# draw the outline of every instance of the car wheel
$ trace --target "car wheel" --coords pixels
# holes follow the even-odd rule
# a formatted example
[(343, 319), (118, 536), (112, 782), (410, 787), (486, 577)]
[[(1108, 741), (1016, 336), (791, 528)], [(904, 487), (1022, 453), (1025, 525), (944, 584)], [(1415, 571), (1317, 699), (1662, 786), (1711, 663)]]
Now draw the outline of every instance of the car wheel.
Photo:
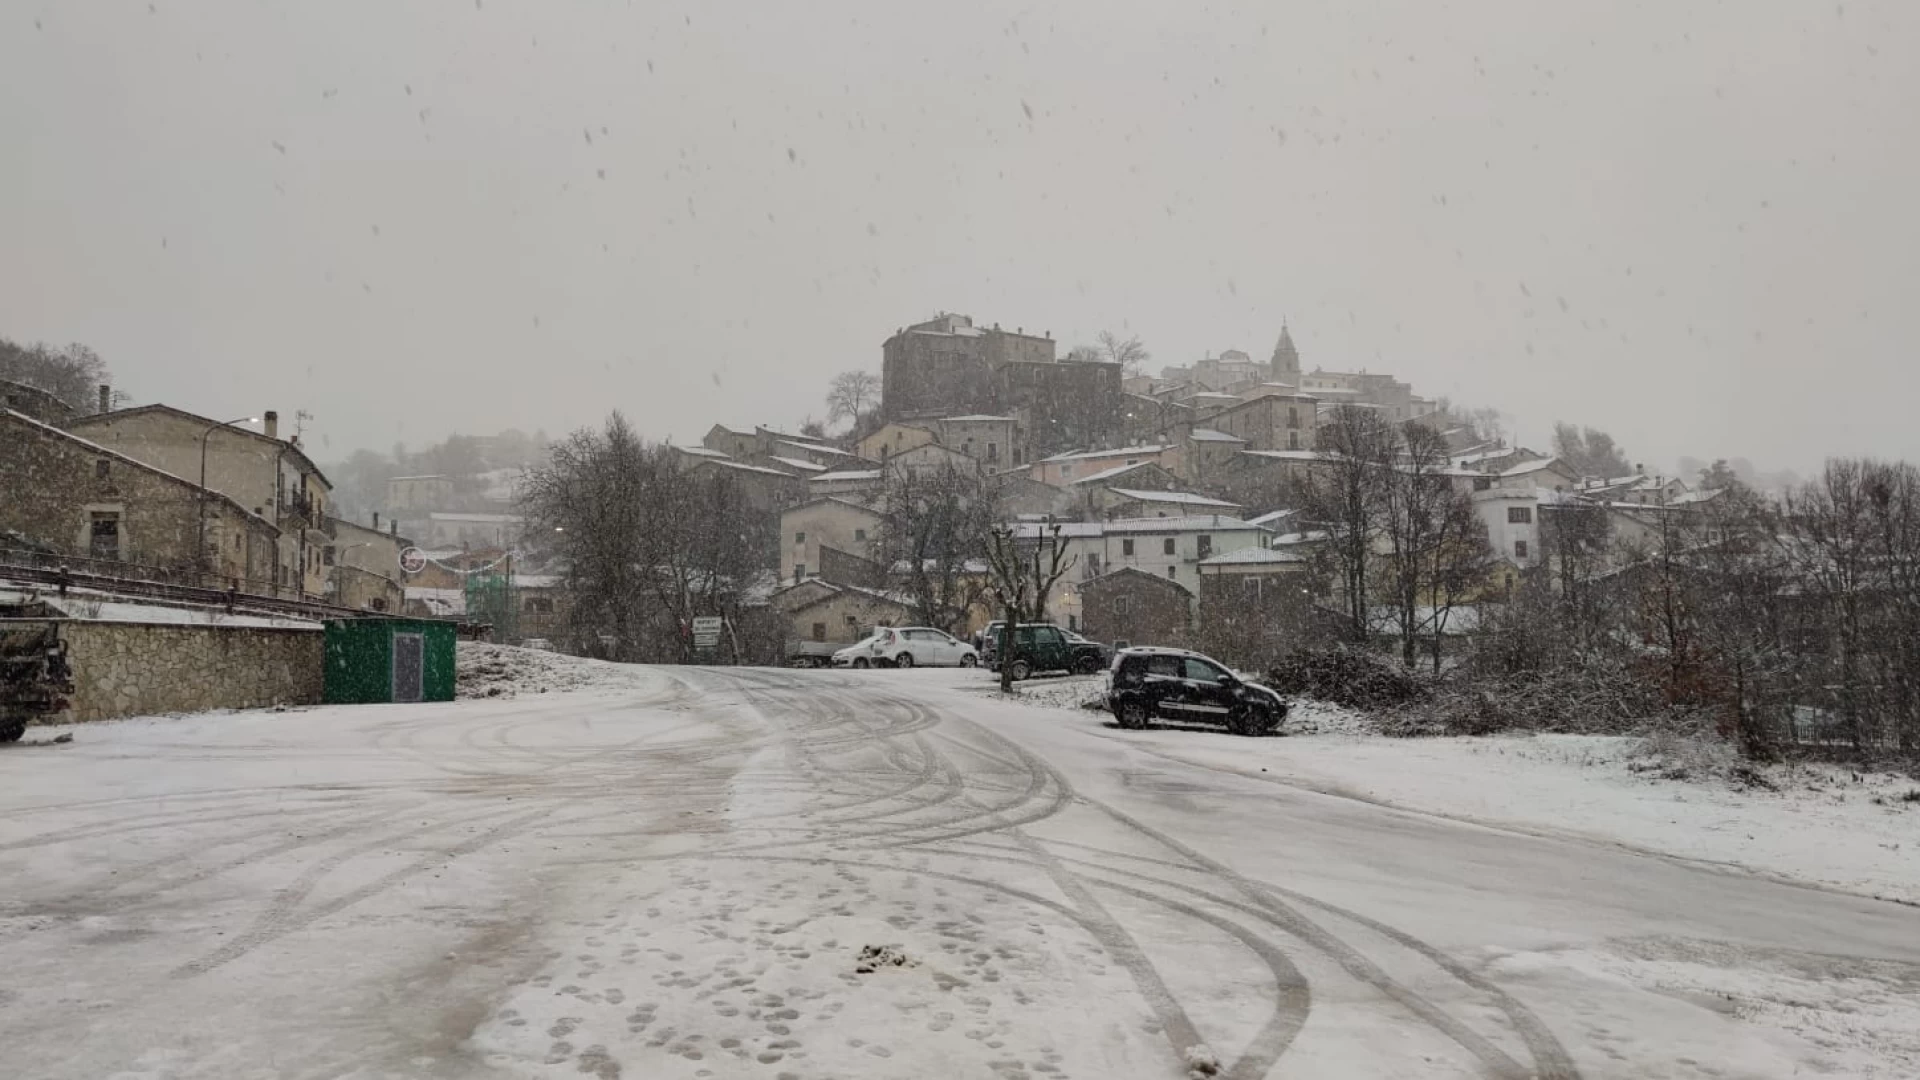
[(1237, 735), (1253, 737), (1269, 734), (1274, 726), (1274, 720), (1270, 711), (1242, 704), (1229, 713), (1228, 722), (1229, 731)]
[(852, 662), (852, 667), (856, 669), (865, 669), (869, 667), (869, 661), (865, 658), (855, 658)]
[(1139, 730), (1148, 727), (1150, 722), (1150, 714), (1145, 704), (1138, 701), (1128, 701), (1121, 704), (1116, 714), (1116, 718), (1122, 728)]
[(1099, 658), (1090, 654), (1084, 654), (1075, 660), (1073, 669), (1075, 673), (1083, 675), (1095, 674), (1099, 671), (1101, 666)]
[(0, 725), (0, 743), (8, 743), (20, 740), (24, 736), (26, 725), (24, 721), (13, 721)]
[(1026, 660), (1014, 660), (1010, 666), (1012, 680), (1019, 681), (1029, 678), (1032, 671), (1031, 666)]
[(964, 668), (975, 668), (978, 664), (978, 658), (973, 654), (964, 654), (960, 661), (960, 666)]
[(915, 662), (913, 657), (910, 653), (902, 652), (894, 659), (894, 665), (898, 668), (912, 668)]

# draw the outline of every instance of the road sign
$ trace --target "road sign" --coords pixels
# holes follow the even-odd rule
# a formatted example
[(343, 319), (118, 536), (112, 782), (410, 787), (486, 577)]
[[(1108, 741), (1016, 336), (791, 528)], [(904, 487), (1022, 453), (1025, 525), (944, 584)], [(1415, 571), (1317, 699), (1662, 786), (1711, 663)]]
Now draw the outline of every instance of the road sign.
[(409, 574), (418, 573), (425, 569), (428, 559), (425, 553), (417, 547), (408, 547), (399, 554), (399, 566), (404, 572)]
[(717, 647), (724, 619), (714, 616), (701, 616), (692, 619), (692, 629), (695, 647), (704, 649)]

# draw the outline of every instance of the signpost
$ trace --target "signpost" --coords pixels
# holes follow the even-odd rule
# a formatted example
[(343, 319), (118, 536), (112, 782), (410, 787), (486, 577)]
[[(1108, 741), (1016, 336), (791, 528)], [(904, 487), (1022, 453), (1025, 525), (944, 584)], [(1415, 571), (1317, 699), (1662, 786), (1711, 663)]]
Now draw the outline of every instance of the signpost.
[(406, 574), (413, 574), (418, 573), (425, 569), (428, 561), (426, 554), (419, 547), (408, 547), (399, 554), (399, 566)]
[(717, 647), (723, 626), (723, 618), (716, 616), (699, 616), (692, 619), (693, 644), (697, 650), (709, 650)]

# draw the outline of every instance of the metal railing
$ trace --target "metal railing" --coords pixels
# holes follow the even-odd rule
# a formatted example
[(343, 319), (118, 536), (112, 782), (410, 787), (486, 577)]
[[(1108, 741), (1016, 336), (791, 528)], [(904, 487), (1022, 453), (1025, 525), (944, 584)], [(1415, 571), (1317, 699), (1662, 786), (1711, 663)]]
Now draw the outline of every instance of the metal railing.
[(222, 607), (225, 611), (296, 615), (311, 618), (381, 615), (340, 606), (306, 596), (296, 587), (263, 580), (230, 577), (193, 569), (160, 567), (19, 548), (0, 547), (0, 574), (17, 581), (50, 587), (62, 596), (70, 589), (88, 589), (131, 598), (162, 599)]

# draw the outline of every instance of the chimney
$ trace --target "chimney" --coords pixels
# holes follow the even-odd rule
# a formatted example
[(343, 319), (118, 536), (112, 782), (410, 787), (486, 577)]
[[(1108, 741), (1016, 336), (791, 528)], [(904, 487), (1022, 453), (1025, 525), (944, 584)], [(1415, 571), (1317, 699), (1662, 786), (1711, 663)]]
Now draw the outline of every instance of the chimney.
[(378, 511), (372, 511), (372, 526), (374, 531), (378, 531), (380, 527), (380, 515)]
[(111, 411), (111, 386), (104, 383), (98, 386), (98, 412), (103, 414)]
[(389, 519), (389, 532), (390, 536), (397, 537), (397, 531), (398, 523), (397, 519)]
[(277, 411), (269, 410), (264, 413), (264, 434), (270, 438), (278, 438), (278, 416)]

